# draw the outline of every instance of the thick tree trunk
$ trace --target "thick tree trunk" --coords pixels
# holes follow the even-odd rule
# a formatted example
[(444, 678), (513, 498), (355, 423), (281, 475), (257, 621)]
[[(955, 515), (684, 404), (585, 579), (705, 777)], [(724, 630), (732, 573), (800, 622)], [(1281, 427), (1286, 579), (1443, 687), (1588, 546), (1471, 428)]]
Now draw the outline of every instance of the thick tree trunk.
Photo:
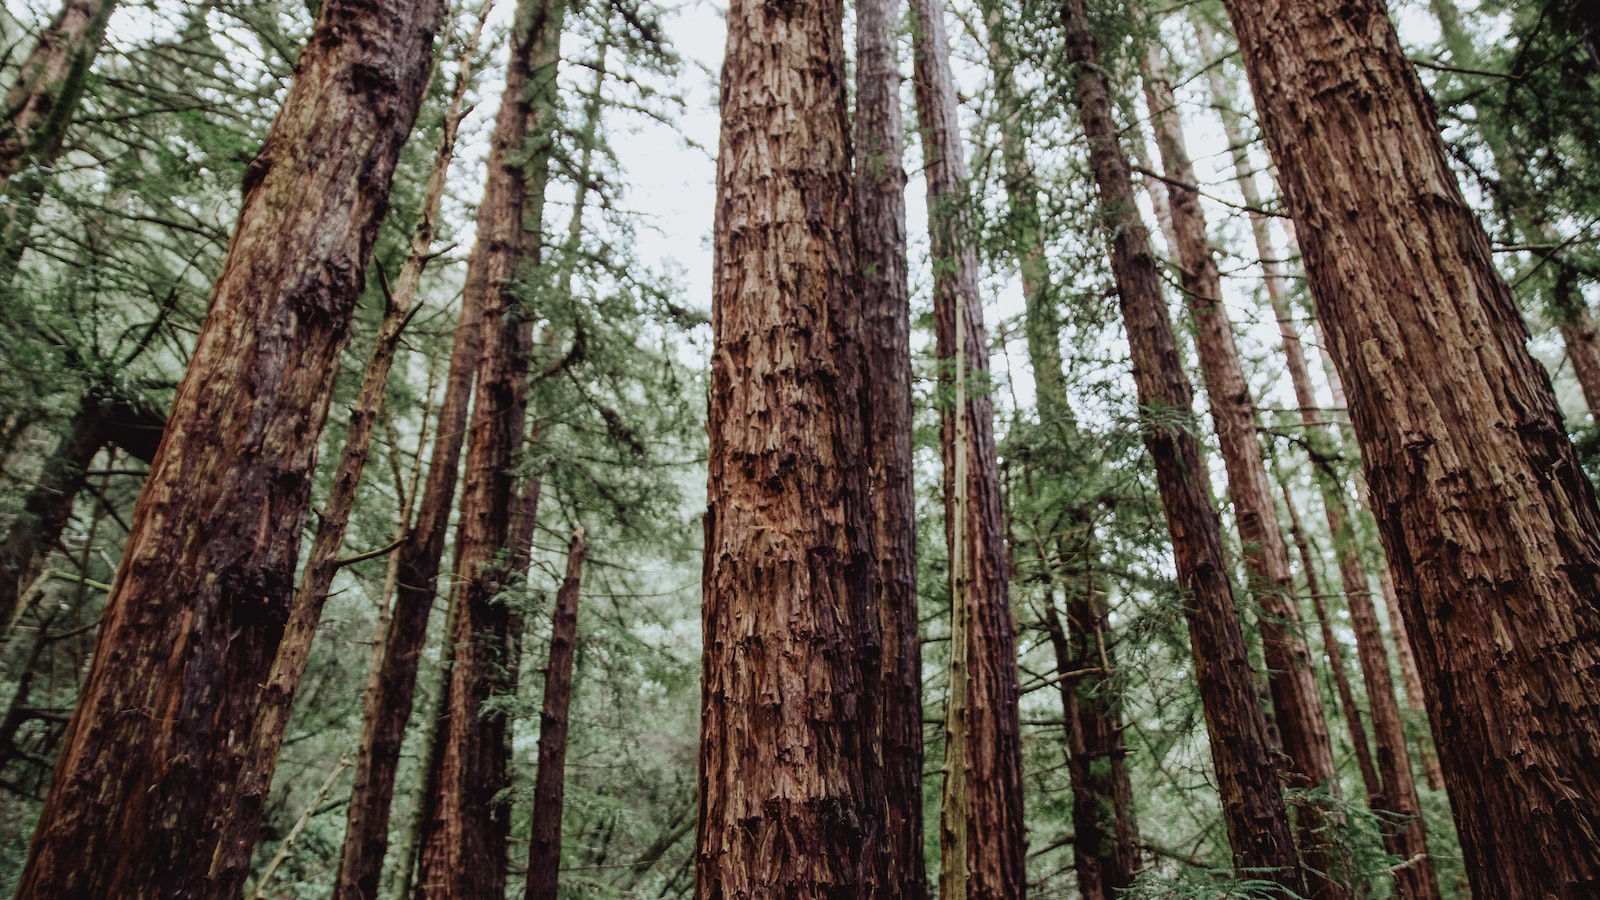
[(65, 133), (76, 110), (90, 66), (104, 40), (107, 23), (117, 4), (111, 0), (65, 0), (16, 74), (16, 79), (5, 98), (4, 118), (0, 120), (0, 195), (8, 192), (12, 181), (24, 167), (50, 167), (59, 153)]
[(1376, 768), (1345, 663), (1342, 645), (1336, 637), (1316, 568), (1314, 555), (1309, 539), (1302, 528), (1297, 510), (1288, 487), (1286, 483), (1282, 487), (1283, 500), (1289, 515), (1291, 536), (1297, 546), (1314, 612), (1319, 624), (1329, 665), (1344, 714), (1348, 734), (1367, 795), (1372, 797), (1381, 795), (1382, 784)]
[(512, 468), (523, 442), (533, 310), (525, 307), (519, 285), (531, 284), (541, 251), (544, 196), (554, 141), (556, 72), (566, 7), (563, 0), (523, 0), (518, 4), (505, 92), (493, 139), (495, 151), (478, 216), (478, 252), (487, 256), (484, 307), (484, 343), (478, 371), (477, 396), (469, 432), (460, 524), (456, 544), (457, 616), (451, 636), (450, 669), (423, 817), (417, 889), (425, 897), (497, 897), (504, 893), (510, 818), (503, 791), (508, 787), (509, 719), (503, 708), (486, 713), (483, 706), (512, 687), (517, 666), (511, 609), (494, 600), (515, 574), (502, 553), (511, 550), (513, 508), (518, 505)]
[[(1198, 442), (1189, 429), (1148, 421), (1146, 445), (1154, 461), (1173, 544), (1179, 583), (1189, 595), (1184, 605), (1194, 651), (1194, 662), (1235, 865), (1299, 893), (1304, 887), (1287, 814), (1268, 743), (1266, 720), (1255, 698), (1241, 625), (1227, 576), (1217, 514), (1208, 501)], [(1146, 227), (1138, 218), (1129, 167), (1117, 139), (1107, 78), (1097, 62), (1097, 48), (1084, 0), (1065, 0), (1062, 6), (1068, 57), (1075, 67), (1074, 84), (1109, 239), (1109, 250), (1131, 351), (1140, 405), (1168, 415), (1193, 411), (1192, 391), (1178, 356)]]
[(1427, 98), (1400, 47), (1385, 6), (1376, 0), (1306, 3), (1228, 2), (1299, 239), (1334, 361), (1346, 386), (1374, 506), (1424, 683), (1469, 872), (1479, 895), (1510, 898), (1584, 893), (1600, 880), (1600, 609), (1600, 513), (1569, 442), (1547, 377), (1525, 349), (1527, 335), (1509, 291), (1492, 266), (1489, 243), (1454, 182)]
[[(1299, 788), (1336, 789), (1334, 760), (1324, 710), (1295, 604), (1293, 580), (1258, 435), (1256, 412), (1223, 301), (1221, 279), (1214, 259), (1198, 194), (1184, 186), (1198, 183), (1184, 142), (1180, 118), (1166, 72), (1165, 55), (1158, 43), (1152, 42), (1144, 65), (1145, 91), (1156, 141), (1168, 179), (1168, 196), (1184, 297), (1196, 327), (1196, 342), (1211, 415), (1219, 441), (1250, 586), (1262, 610), (1260, 628), (1278, 730), (1289, 766), (1287, 782)], [(1326, 834), (1326, 810), (1308, 804), (1300, 809), (1298, 826), (1310, 897), (1339, 897), (1348, 894), (1347, 878)]]
[(20, 897), (200, 895), (207, 877), (217, 816), (233, 786), (259, 690), (276, 651), (288, 609), (316, 451), (349, 321), (384, 208), (396, 158), (416, 115), (427, 78), (432, 38), (442, 8), (438, 1), (355, 3), (328, 0), (303, 54), (284, 106), (247, 177), (243, 209), (195, 351), (142, 497), (106, 609), (92, 668), (67, 735), (19, 890)]
[(942, 3), (918, 0), (914, 5), (915, 86), (926, 168), (938, 355), (955, 387), (955, 400), (941, 415), (942, 455), (945, 463), (946, 531), (951, 553), (953, 623), (961, 632), (961, 646), (953, 645), (951, 694), (960, 715), (951, 715), (947, 730), (958, 739), (947, 742), (946, 779), (964, 781), (954, 797), (949, 783), (941, 831), (961, 833), (955, 845), (965, 847), (965, 871), (945, 858), (941, 873), (942, 897), (1021, 898), (1026, 890), (1025, 854), (1015, 629), (1009, 606), (1009, 577), (993, 430), (993, 403), (987, 392), (988, 348), (978, 283), (977, 236), (967, 204), (967, 170)]
[(556, 597), (549, 654), (546, 667), (538, 751), (538, 764), (534, 792), (525, 894), (526, 900), (556, 900), (561, 852), (561, 827), (569, 708), (571, 695), (579, 595), (585, 548), (582, 528), (573, 534), (569, 544), (565, 577)]
[(906, 249), (904, 143), (897, 46), (900, 0), (858, 0), (856, 8), (855, 211), (866, 395), (872, 426), (868, 431), (874, 539), (877, 555), (878, 607), (882, 641), (881, 735), (887, 820), (882, 850), (884, 863), (878, 880), (882, 897), (920, 900), (928, 894), (923, 848), (922, 777), (922, 669), (917, 596), (910, 308)]
[(705, 646), (695, 895), (702, 900), (766, 895), (799, 898), (875, 896), (877, 861), (885, 829), (884, 793), (877, 755), (881, 669), (862, 401), (862, 339), (857, 296), (840, 0), (810, 0), (781, 4), (733, 0), (727, 13), (728, 37), (721, 91), (722, 130), (718, 162), (709, 469), (703, 620)]

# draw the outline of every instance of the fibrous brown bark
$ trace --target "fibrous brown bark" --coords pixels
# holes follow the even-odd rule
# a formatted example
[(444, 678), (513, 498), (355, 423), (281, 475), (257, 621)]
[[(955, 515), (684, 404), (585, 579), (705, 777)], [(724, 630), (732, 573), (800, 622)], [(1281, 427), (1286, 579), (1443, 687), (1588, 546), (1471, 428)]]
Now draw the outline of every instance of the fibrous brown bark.
[[(396, 592), (382, 651), (364, 698), (362, 732), (334, 895), (340, 900), (376, 897), (388, 840), (389, 818), (402, 741), (412, 712), (418, 664), (432, 607), (454, 497), (464, 431), (481, 343), (483, 286), (488, 276), (482, 258), (469, 259), (468, 282), (463, 294), (438, 420), (432, 459), (418, 504), (419, 512), (395, 558)], [(488, 4), (480, 9), (478, 23), (463, 52), (427, 192), (442, 189), (447, 167), (439, 163), (452, 156), (465, 93), (472, 81), (471, 67)], [(422, 271), (419, 257), (413, 255), (420, 265), (403, 267), (394, 289), (397, 297), (415, 293)], [(424, 237), (431, 243), (432, 220), (423, 217), (413, 235), (413, 252)]]
[(569, 709), (571, 694), (578, 606), (582, 569), (586, 548), (581, 527), (569, 541), (565, 576), (556, 596), (549, 653), (547, 662), (541, 715), (537, 770), (534, 792), (525, 894), (526, 900), (556, 900), (561, 852), (561, 826)]
[(394, 165), (420, 104), (441, 4), (435, 0), (363, 2), (328, 0), (300, 60), (284, 106), (248, 174), (242, 212), (195, 351), (142, 496), (103, 619), (92, 668), (66, 738), (19, 890), (22, 897), (197, 896), (207, 879), (217, 816), (232, 788), (259, 691), (283, 632), (319, 434), (330, 402), (334, 372), (387, 198)]
[(492, 159), (479, 212), (477, 254), (485, 255), (484, 337), (468, 443), (455, 564), (457, 614), (451, 636), (450, 668), (424, 804), (417, 888), (423, 897), (497, 897), (504, 894), (510, 817), (503, 793), (508, 786), (509, 718), (504, 709), (484, 710), (489, 699), (507, 693), (516, 679), (518, 642), (511, 607), (495, 599), (515, 575), (510, 558), (514, 506), (531, 515), (527, 504), (519, 504), (512, 465), (523, 444), (533, 312), (523, 300), (540, 259), (544, 198), (554, 137), (555, 82), (566, 4), (560, 0), (522, 0), (517, 6), (505, 92), (493, 139)]
[(1600, 885), (1600, 704), (1600, 514), (1565, 432), (1548, 378), (1525, 349), (1527, 335), (1509, 290), (1494, 270), (1488, 241), (1456, 185), (1427, 99), (1379, 0), (1304, 3), (1232, 1), (1229, 7), (1300, 244), (1332, 356), (1345, 385), (1375, 512), (1425, 686), (1430, 713), (1474, 891), (1486, 897), (1577, 895)]
[[(1293, 580), (1257, 431), (1256, 408), (1246, 380), (1222, 296), (1221, 278), (1212, 251), (1198, 193), (1188, 187), (1198, 182), (1184, 142), (1180, 118), (1166, 72), (1165, 52), (1152, 40), (1144, 65), (1145, 91), (1157, 146), (1168, 178), (1167, 191), (1183, 291), (1196, 331), (1196, 342), (1211, 415), (1228, 479), (1228, 488), (1252, 592), (1261, 608), (1260, 629), (1277, 727), (1288, 762), (1288, 783), (1301, 788), (1336, 790), (1335, 765), (1324, 710), (1294, 600)], [(1326, 834), (1326, 812), (1312, 803), (1301, 807), (1297, 823), (1310, 897), (1341, 897), (1349, 890)]]
[(978, 278), (976, 235), (967, 202), (967, 172), (942, 2), (919, 0), (914, 4), (915, 85), (927, 184), (938, 356), (955, 399), (941, 411), (941, 448), (945, 468), (946, 532), (951, 554), (952, 600), (952, 714), (947, 717), (946, 799), (941, 824), (945, 851), (941, 869), (941, 896), (973, 898), (1021, 898), (1026, 890), (1025, 854), (1015, 629), (1009, 606), (1008, 569), (993, 430), (993, 403), (986, 391), (988, 348)]
[(918, 900), (928, 893), (923, 852), (922, 775), (923, 760), (921, 647), (917, 603), (915, 497), (912, 470), (912, 383), (909, 294), (906, 249), (904, 143), (897, 44), (900, 0), (858, 0), (856, 5), (855, 212), (866, 394), (873, 424), (868, 433), (874, 540), (877, 556), (878, 609), (882, 639), (881, 735), (887, 820), (882, 850), (884, 861), (879, 883), (882, 896)]
[(1264, 715), (1256, 702), (1242, 630), (1223, 556), (1218, 518), (1208, 499), (1198, 443), (1191, 430), (1163, 421), (1172, 414), (1192, 412), (1192, 391), (1179, 359), (1145, 225), (1138, 218), (1130, 172), (1112, 117), (1108, 78), (1097, 62), (1097, 46), (1084, 0), (1066, 0), (1062, 5), (1068, 58), (1075, 67), (1074, 86), (1109, 239), (1110, 255), (1132, 358), (1140, 405), (1162, 415), (1146, 423), (1146, 445), (1152, 457), (1172, 540), (1179, 583), (1188, 594), (1184, 606), (1194, 652), (1194, 662), (1235, 865), (1298, 893), (1304, 888), (1287, 813), (1272, 760)]
[(0, 194), (6, 194), (14, 177), (26, 166), (47, 167), (54, 162), (80, 98), (89, 69), (103, 41), (107, 24), (116, 4), (113, 0), (65, 0), (20, 68), (4, 102), (4, 117), (0, 119)]
[(876, 755), (881, 672), (862, 402), (862, 354), (856, 284), (841, 4), (838, 0), (798, 0), (784, 4), (732, 0), (727, 13), (728, 36), (721, 90), (722, 129), (718, 159), (709, 470), (703, 607), (704, 658), (695, 895), (703, 900), (763, 895), (798, 898), (875, 896), (878, 845), (884, 838), (883, 788)]

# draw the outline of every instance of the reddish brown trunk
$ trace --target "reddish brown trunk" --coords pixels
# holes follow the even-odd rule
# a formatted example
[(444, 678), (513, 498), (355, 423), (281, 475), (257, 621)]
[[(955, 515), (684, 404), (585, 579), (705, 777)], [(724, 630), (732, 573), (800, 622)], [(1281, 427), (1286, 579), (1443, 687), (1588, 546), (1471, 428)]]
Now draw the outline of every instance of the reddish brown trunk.
[[(481, 257), (471, 259), (438, 419), (432, 460), (419, 502), (419, 513), (396, 557), (396, 594), (381, 654), (364, 699), (362, 733), (335, 891), (337, 900), (363, 900), (377, 896), (388, 836), (389, 817), (401, 747), (413, 705), (417, 668), (431, 610), (454, 496), (462, 442), (481, 342), (482, 286), (489, 277)], [(452, 157), (465, 93), (471, 83), (470, 60), (475, 56), (482, 18), (465, 48), (427, 191), (441, 190), (448, 166), (439, 163)], [(412, 254), (395, 285), (396, 296), (414, 295), (422, 269), (416, 248), (431, 244), (433, 221), (424, 215), (413, 236)]]
[(1581, 388), (1592, 420), (1600, 424), (1600, 340), (1592, 317), (1581, 295), (1574, 292), (1560, 328), (1574, 372)]
[(1301, 527), (1299, 516), (1288, 486), (1282, 488), (1284, 502), (1289, 513), (1291, 534), (1299, 553), (1315, 615), (1319, 623), (1325, 650), (1344, 713), (1348, 734), (1368, 798), (1381, 795), (1382, 784), (1376, 769), (1350, 681), (1341, 644), (1334, 633), (1309, 540)]
[(66, 0), (20, 67), (4, 101), (5, 117), (0, 122), (0, 195), (7, 192), (13, 178), (26, 166), (49, 167), (59, 153), (66, 130), (77, 107), (90, 66), (103, 42), (106, 26), (116, 5), (112, 0)]
[(868, 432), (874, 539), (877, 553), (878, 605), (882, 642), (882, 753), (887, 819), (883, 845), (884, 863), (879, 878), (881, 897), (920, 900), (928, 894), (923, 848), (922, 781), (923, 758), (921, 649), (917, 603), (915, 503), (912, 450), (912, 381), (905, 211), (905, 185), (900, 80), (896, 47), (900, 0), (858, 0), (856, 8), (855, 212), (866, 394), (872, 425)]
[(1568, 440), (1547, 376), (1525, 350), (1527, 335), (1509, 291), (1494, 270), (1488, 241), (1454, 182), (1427, 98), (1400, 47), (1385, 5), (1375, 0), (1228, 2), (1290, 210), (1296, 218), (1306, 268), (1339, 374), (1345, 383), (1373, 503), (1419, 665), (1473, 887), (1482, 897), (1581, 895), (1600, 881), (1600, 637), (1600, 512)]
[(1243, 634), (1226, 572), (1216, 511), (1210, 506), (1198, 443), (1190, 430), (1162, 423), (1168, 416), (1193, 410), (1192, 391), (1179, 359), (1146, 229), (1138, 217), (1129, 167), (1117, 139), (1106, 75), (1097, 63), (1097, 48), (1084, 0), (1065, 0), (1062, 6), (1068, 58), (1076, 68), (1074, 85), (1109, 239), (1111, 261), (1129, 341), (1141, 407), (1162, 411), (1162, 418), (1147, 422), (1146, 445), (1153, 459), (1172, 540), (1179, 583), (1189, 595), (1184, 605), (1194, 651), (1194, 664), (1210, 736), (1210, 744), (1236, 866), (1298, 893), (1303, 887), (1288, 817), (1270, 753), (1265, 718), (1255, 698)]
[[(1293, 580), (1257, 431), (1256, 413), (1222, 297), (1222, 287), (1197, 192), (1180, 186), (1198, 183), (1184, 143), (1176, 102), (1165, 73), (1164, 51), (1153, 41), (1145, 65), (1145, 88), (1156, 141), (1168, 179), (1168, 196), (1183, 290), (1196, 330), (1196, 342), (1211, 415), (1220, 445), (1251, 590), (1262, 609), (1260, 628), (1277, 726), (1288, 763), (1287, 782), (1299, 788), (1336, 789), (1334, 759), (1321, 700), (1293, 596)], [(1342, 897), (1349, 889), (1326, 834), (1326, 812), (1312, 804), (1301, 808), (1298, 825), (1311, 897)]]
[(945, 466), (946, 532), (952, 555), (953, 611), (964, 645), (963, 673), (953, 670), (952, 692), (961, 690), (957, 741), (947, 741), (946, 777), (966, 782), (953, 801), (948, 784), (941, 831), (965, 830), (951, 846), (965, 848), (965, 871), (960, 878), (942, 872), (943, 895), (971, 898), (1022, 898), (1026, 888), (1018, 687), (1014, 625), (1009, 607), (1008, 572), (993, 431), (993, 403), (987, 392), (988, 348), (978, 284), (976, 233), (967, 208), (967, 173), (942, 3), (916, 0), (914, 36), (917, 109), (924, 139), (938, 354), (955, 389), (955, 401), (941, 413), (942, 454)]
[(233, 786), (257, 697), (280, 640), (288, 605), (318, 439), (330, 402), (334, 372), (386, 200), (394, 164), (421, 102), (440, 5), (437, 1), (356, 3), (328, 0), (300, 60), (285, 105), (247, 177), (243, 210), (199, 340), (145, 488), (107, 606), (91, 672), (67, 735), (19, 890), (22, 897), (198, 896), (207, 878), (217, 816)]
[(574, 533), (569, 544), (565, 577), (556, 597), (541, 713), (537, 773), (535, 782), (525, 896), (529, 900), (556, 900), (561, 852), (561, 826), (564, 792), (564, 774), (579, 595), (585, 546), (582, 528)]
[(709, 466), (703, 609), (704, 654), (695, 894), (701, 900), (754, 896), (874, 897), (879, 844), (884, 836), (883, 788), (875, 752), (881, 672), (863, 420), (861, 328), (858, 321), (841, 2), (832, 0), (775, 4), (733, 0), (728, 8), (718, 162)]
[(499, 897), (505, 892), (509, 814), (503, 794), (508, 782), (509, 720), (503, 709), (484, 710), (489, 699), (507, 693), (517, 675), (511, 608), (495, 599), (513, 575), (511, 563), (500, 555), (511, 548), (513, 510), (517, 496), (512, 468), (523, 441), (533, 311), (523, 306), (518, 286), (531, 283), (540, 253), (544, 196), (553, 139), (554, 88), (565, 5), (559, 0), (524, 0), (518, 4), (505, 91), (493, 138), (492, 159), (478, 216), (478, 244), (474, 252), (485, 256), (484, 343), (479, 363), (477, 391), (469, 434), (459, 529), (456, 542), (457, 615), (451, 635), (450, 669), (424, 805), (417, 887), (423, 897)]

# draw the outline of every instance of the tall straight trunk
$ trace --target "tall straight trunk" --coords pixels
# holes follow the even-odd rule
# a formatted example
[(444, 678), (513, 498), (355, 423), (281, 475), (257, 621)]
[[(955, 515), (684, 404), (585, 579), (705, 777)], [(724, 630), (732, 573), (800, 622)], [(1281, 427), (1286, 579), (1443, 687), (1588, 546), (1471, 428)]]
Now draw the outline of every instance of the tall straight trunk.
[[(1257, 430), (1256, 410), (1223, 301), (1221, 278), (1212, 251), (1198, 194), (1186, 186), (1198, 183), (1185, 144), (1175, 99), (1166, 72), (1165, 52), (1152, 40), (1144, 66), (1145, 92), (1157, 146), (1168, 178), (1168, 195), (1184, 296), (1196, 329), (1196, 342), (1211, 415), (1219, 441), (1251, 590), (1262, 610), (1260, 627), (1277, 728), (1289, 766), (1287, 782), (1299, 788), (1335, 790), (1335, 765), (1323, 707), (1295, 603), (1293, 579)], [(1301, 807), (1298, 823), (1308, 888), (1312, 897), (1340, 897), (1348, 893), (1348, 883), (1326, 833), (1326, 811), (1310, 804)]]
[(913, 478), (913, 404), (903, 145), (904, 137), (897, 42), (900, 0), (858, 0), (856, 7), (855, 206), (858, 269), (860, 273), (865, 387), (872, 418), (868, 434), (874, 539), (877, 555), (878, 612), (882, 637), (881, 737), (887, 820), (879, 885), (882, 897), (920, 900), (928, 894), (923, 848), (922, 771), (924, 757), (922, 723), (922, 667), (917, 598), (915, 496)]
[[(1190, 430), (1155, 419), (1146, 423), (1146, 446), (1152, 456), (1173, 545), (1179, 583), (1188, 594), (1184, 604), (1194, 650), (1194, 663), (1235, 864), (1294, 892), (1304, 890), (1288, 817), (1269, 747), (1266, 720), (1256, 701), (1241, 624), (1227, 575), (1218, 517), (1209, 502), (1198, 442)], [(1084, 0), (1065, 0), (1062, 6), (1068, 59), (1075, 66), (1074, 87), (1097, 186), (1141, 407), (1163, 411), (1163, 417), (1193, 411), (1192, 390), (1181, 365), (1146, 227), (1138, 217), (1130, 171), (1117, 137), (1107, 76), (1097, 63), (1098, 51)]]
[[(1391, 814), (1385, 818), (1384, 839), (1389, 850), (1407, 861), (1428, 851), (1404, 730), (1372, 597), (1369, 575), (1357, 541), (1349, 529), (1351, 509), (1335, 466), (1336, 444), (1316, 398), (1302, 344), (1264, 217), (1252, 212), (1252, 227), (1259, 257), (1266, 271), (1267, 292), (1283, 344), (1286, 362), (1321, 493), (1328, 531), (1332, 536), (1371, 709), (1382, 788), (1374, 792), (1372, 781), (1367, 784), (1371, 808)], [(1211, 84), (1222, 111), (1224, 132), (1233, 148), (1235, 178), (1248, 206), (1260, 208), (1261, 200), (1238, 119), (1231, 108), (1232, 86), (1214, 69)], [(1432, 865), (1422, 862), (1396, 871), (1398, 889), (1405, 897), (1435, 897), (1440, 893)], [(1209, 34), (1202, 29), (1200, 36), (1203, 52), (1211, 58)]]
[(90, 674), (67, 734), (18, 893), (24, 897), (200, 895), (207, 879), (217, 816), (234, 784), (259, 692), (283, 633), (320, 431), (326, 419), (338, 359), (386, 202), (394, 165), (420, 105), (441, 5), (437, 0), (362, 2), (328, 0), (301, 57), (285, 104), (247, 176), (241, 216), (194, 353), (142, 495), (106, 608)]
[[(418, 504), (418, 514), (396, 556), (396, 594), (380, 657), (364, 697), (362, 730), (344, 840), (334, 893), (339, 900), (376, 897), (387, 847), (390, 812), (402, 743), (412, 710), (418, 664), (433, 603), (454, 496), (462, 443), (482, 339), (483, 293), (491, 276), (485, 256), (476, 252), (470, 262), (435, 432), (433, 455)], [(428, 190), (431, 196), (435, 179), (447, 171), (438, 162), (452, 156), (464, 96), (472, 81), (471, 64), (489, 5), (480, 8), (478, 24), (463, 51)], [(415, 293), (422, 269), (407, 265), (396, 282), (395, 294)], [(428, 220), (423, 219), (413, 236), (413, 250), (417, 243)]]
[(1314, 555), (1309, 539), (1302, 528), (1297, 509), (1287, 484), (1282, 484), (1283, 501), (1289, 515), (1291, 536), (1297, 547), (1315, 615), (1318, 620), (1329, 665), (1344, 714), (1348, 734), (1367, 795), (1371, 797), (1381, 795), (1382, 784), (1376, 768), (1345, 663), (1342, 646), (1335, 634), (1315, 564)]
[(829, 0), (774, 4), (732, 0), (727, 13), (728, 35), (721, 90), (722, 125), (718, 160), (709, 464), (703, 607), (704, 650), (695, 893), (700, 900), (766, 895), (800, 898), (873, 896), (886, 815), (877, 736), (882, 675), (865, 439), (862, 328), (858, 306), (841, 1)]
[(515, 574), (502, 554), (518, 552), (510, 544), (517, 494), (512, 467), (523, 442), (533, 310), (524, 303), (540, 259), (544, 197), (554, 143), (556, 74), (566, 5), (562, 0), (521, 0), (517, 6), (506, 86), (492, 141), (495, 150), (478, 213), (478, 253), (485, 254), (484, 341), (477, 376), (477, 396), (470, 426), (455, 564), (457, 616), (451, 634), (450, 670), (424, 803), (417, 888), (424, 897), (497, 897), (504, 893), (510, 818), (502, 794), (509, 785), (509, 720), (503, 708), (485, 712), (484, 704), (512, 688), (517, 667), (512, 609), (495, 599)]
[(546, 667), (538, 747), (538, 765), (535, 783), (525, 893), (526, 900), (556, 900), (561, 852), (561, 827), (569, 710), (571, 695), (578, 606), (582, 570), (586, 549), (581, 527), (573, 535), (569, 543), (565, 576), (556, 596), (549, 653)]
[(1468, 869), (1478, 895), (1509, 898), (1580, 893), (1600, 881), (1600, 581), (1600, 512), (1568, 438), (1547, 376), (1525, 349), (1527, 335), (1510, 292), (1493, 267), (1488, 241), (1451, 174), (1428, 100), (1401, 49), (1385, 5), (1375, 0), (1306, 3), (1229, 1), (1228, 5), (1290, 209), (1334, 362), (1350, 394), (1350, 411), (1380, 529), (1420, 668)]
[(19, 68), (15, 79), (4, 100), (4, 117), (0, 119), (0, 196), (10, 192), (11, 183), (25, 167), (49, 168), (59, 154), (67, 128), (77, 108), (90, 67), (103, 42), (107, 24), (116, 5), (115, 0), (65, 0)]
[[(323, 608), (337, 573), (346, 564), (339, 556), (384, 401), (384, 394), (405, 328), (416, 311), (421, 275), (430, 256), (437, 220), (463, 109), (471, 62), (463, 62), (444, 117), (443, 128), (405, 260), (393, 288), (384, 281), (385, 307), (350, 418), (345, 443), (289, 613), (284, 636), (263, 689), (228, 816), (223, 823), (211, 867), (210, 896), (230, 900), (239, 893), (248, 874), (260, 824), (297, 691), (307, 666)], [(469, 60), (478, 40), (475, 32), (463, 60)]]
[(965, 851), (964, 866), (945, 858), (941, 872), (942, 897), (1019, 898), (1025, 895), (1026, 880), (1016, 642), (1008, 595), (1009, 577), (993, 429), (993, 402), (987, 392), (988, 350), (978, 279), (976, 232), (968, 207), (967, 172), (942, 2), (915, 0), (915, 84), (926, 171), (938, 355), (955, 389), (954, 400), (941, 414), (941, 447), (945, 466), (946, 532), (951, 549), (952, 621), (962, 633), (962, 647), (953, 646), (951, 694), (964, 693), (946, 727), (958, 739), (947, 742), (946, 805), (940, 831), (956, 833)]

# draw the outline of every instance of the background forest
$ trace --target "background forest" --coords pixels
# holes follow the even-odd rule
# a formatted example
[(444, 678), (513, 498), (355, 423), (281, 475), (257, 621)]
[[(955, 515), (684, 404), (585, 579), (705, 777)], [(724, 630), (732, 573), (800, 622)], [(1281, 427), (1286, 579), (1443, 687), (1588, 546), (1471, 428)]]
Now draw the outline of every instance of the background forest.
[[(1027, 893), (1034, 897), (1113, 896), (1083, 883), (1084, 801), (1117, 770), (1126, 784), (1096, 799), (1136, 825), (1133, 897), (1281, 896), (1271, 879), (1235, 867), (1156, 466), (1146, 444), (1156, 429), (1197, 439), (1269, 742), (1309, 858), (1357, 896), (1472, 896), (1417, 670), (1373, 518), (1342, 385), (1331, 363), (1227, 15), (1218, 2), (953, 0), (889, 6), (906, 152), (915, 541), (925, 873), (939, 884), (941, 789), (953, 647), (982, 650), (952, 628), (954, 566), (947, 521), (941, 413), (992, 403), (1001, 588), (1014, 618)], [(504, 782), (471, 785), (468, 802), (509, 830), (500, 890), (533, 891), (554, 840), (561, 898), (684, 897), (694, 893), (702, 680), (702, 587), (712, 334), (711, 243), (723, 9), (697, 2), (463, 0), (440, 26), (414, 129), (404, 138), (322, 430), (310, 429), (312, 512), (291, 529), (289, 628), (267, 686), (243, 779), (191, 799), (188, 811), (253, 805), (260, 829), (216, 867), (253, 897), (374, 896), (338, 888), (360, 828), (377, 834), (376, 897), (428, 895), (428, 816), (459, 715), (455, 629), (498, 628), (470, 719), (496, 725), (462, 778), (503, 765)], [(258, 160), (324, 4), (190, 0), (6, 2), (0, 23), (0, 386), (0, 891), (17, 892), (150, 465), (228, 258), (244, 195), (276, 174)], [(1560, 0), (1394, 0), (1388, 10), (1437, 114), (1455, 176), (1488, 234), (1590, 478), (1600, 471), (1600, 344), (1589, 308), (1600, 292), (1600, 61)], [(1161, 289), (1195, 405), (1141, 404), (1107, 242), (1136, 223), (1151, 231)], [(967, 254), (986, 346), (941, 352), (935, 295)], [(356, 816), (382, 711), (397, 711), (387, 827)], [(1107, 197), (1084, 72), (1102, 73), (1107, 122), (1133, 176), (1125, 206)], [(451, 385), (474, 378), (457, 345), (469, 331), (515, 363), (478, 371), (472, 407)], [(524, 415), (496, 458), (459, 438)], [(534, 310), (520, 318), (467, 300), (486, 282), (506, 306)], [(389, 659), (409, 626), (413, 673)], [(853, 75), (858, 21), (850, 3), (844, 21)], [(450, 573), (502, 566), (486, 587)], [(1234, 464), (1255, 447), (1250, 497)], [(955, 118), (938, 111), (942, 56)], [(519, 235), (495, 271), (493, 242)], [(412, 683), (396, 706), (384, 678)], [(565, 747), (549, 784), (553, 733)], [(475, 531), (499, 515), (500, 541)], [(873, 165), (859, 136), (856, 167)]]

